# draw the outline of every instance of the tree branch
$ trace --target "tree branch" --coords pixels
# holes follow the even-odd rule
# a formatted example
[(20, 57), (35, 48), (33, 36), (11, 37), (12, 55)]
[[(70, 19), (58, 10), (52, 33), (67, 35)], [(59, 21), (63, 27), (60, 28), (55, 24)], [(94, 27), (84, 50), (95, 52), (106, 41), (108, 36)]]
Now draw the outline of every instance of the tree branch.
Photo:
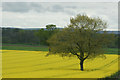
[(79, 44), (80, 43), (76, 43), (79, 48), (76, 48), (81, 52), (79, 53), (83, 53), (82, 48)]
[(83, 60), (79, 57), (81, 56), (77, 54), (73, 49), (74, 48), (69, 48), (69, 50), (72, 54), (77, 56), (80, 60)]
[(71, 49), (75, 55), (79, 56), (73, 49), (71, 46)]
[(89, 54), (83, 59), (83, 60), (87, 59), (89, 55)]

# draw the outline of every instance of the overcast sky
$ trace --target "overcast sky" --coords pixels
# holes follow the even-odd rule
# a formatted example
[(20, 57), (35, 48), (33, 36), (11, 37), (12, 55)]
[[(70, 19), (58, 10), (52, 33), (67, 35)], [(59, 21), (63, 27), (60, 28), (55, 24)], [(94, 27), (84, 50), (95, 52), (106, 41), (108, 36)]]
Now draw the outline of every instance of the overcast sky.
[(85, 14), (91, 17), (99, 17), (108, 22), (108, 29), (118, 29), (118, 3), (116, 2), (107, 3), (105, 2), (98, 3), (86, 2), (88, 3), (82, 2), (60, 2), (57, 3), (53, 2), (52, 3), (46, 2), (3, 2), (2, 5), (2, 25), (5, 26), (9, 26), (23, 28), (37, 28), (44, 27), (48, 24), (54, 24), (58, 26), (56, 27), (64, 27), (68, 25), (69, 23), (70, 17), (72, 17), (78, 14)]

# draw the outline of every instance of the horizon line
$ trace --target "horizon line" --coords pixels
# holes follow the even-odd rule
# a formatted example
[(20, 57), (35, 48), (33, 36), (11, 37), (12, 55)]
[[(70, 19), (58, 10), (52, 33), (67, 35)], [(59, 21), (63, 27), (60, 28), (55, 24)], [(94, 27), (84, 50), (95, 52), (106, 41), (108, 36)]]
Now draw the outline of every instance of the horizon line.
[[(47, 28), (45, 27), (26, 27), (28, 28), (19, 26), (16, 27), (10, 26), (1, 26), (1, 28), (15, 28), (24, 29), (28, 29), (32, 28), (30, 29), (35, 28), (33, 29), (42, 28)], [(109, 31), (120, 31), (119, 27), (118, 29), (108, 29), (110, 28), (104, 30)], [(59, 28), (66, 28), (64, 27), (56, 27)]]

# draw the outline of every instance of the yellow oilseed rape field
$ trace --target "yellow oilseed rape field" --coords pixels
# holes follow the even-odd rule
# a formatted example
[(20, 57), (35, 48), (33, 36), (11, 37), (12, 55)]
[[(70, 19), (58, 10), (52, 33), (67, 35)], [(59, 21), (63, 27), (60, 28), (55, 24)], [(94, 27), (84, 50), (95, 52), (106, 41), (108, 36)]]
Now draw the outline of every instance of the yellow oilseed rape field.
[(79, 60), (75, 57), (61, 57), (57, 55), (51, 55), (47, 57), (45, 57), (45, 56), (47, 52), (43, 51), (31, 51), (13, 50), (2, 50), (2, 77), (5, 78), (101, 78), (109, 76), (113, 74), (118, 71), (118, 55), (108, 54), (106, 54), (106, 59), (102, 58), (96, 58), (93, 60), (86, 60), (84, 64), (84, 71), (80, 71), (79, 62)]

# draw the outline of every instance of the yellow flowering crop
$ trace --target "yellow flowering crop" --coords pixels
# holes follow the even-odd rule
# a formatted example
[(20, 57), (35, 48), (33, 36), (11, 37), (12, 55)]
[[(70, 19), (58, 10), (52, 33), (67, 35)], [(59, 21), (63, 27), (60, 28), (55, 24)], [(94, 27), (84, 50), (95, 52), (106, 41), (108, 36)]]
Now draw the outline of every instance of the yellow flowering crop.
[(84, 64), (84, 71), (80, 71), (79, 62), (79, 60), (75, 57), (62, 57), (64, 58), (57, 56), (59, 55), (51, 55), (47, 57), (45, 57), (45, 56), (47, 52), (43, 51), (31, 51), (13, 50), (2, 50), (2, 77), (5, 78), (101, 78), (112, 75), (113, 74), (118, 71), (118, 55), (108, 54), (106, 54), (106, 59), (100, 58), (96, 58), (92, 60), (86, 60)]

